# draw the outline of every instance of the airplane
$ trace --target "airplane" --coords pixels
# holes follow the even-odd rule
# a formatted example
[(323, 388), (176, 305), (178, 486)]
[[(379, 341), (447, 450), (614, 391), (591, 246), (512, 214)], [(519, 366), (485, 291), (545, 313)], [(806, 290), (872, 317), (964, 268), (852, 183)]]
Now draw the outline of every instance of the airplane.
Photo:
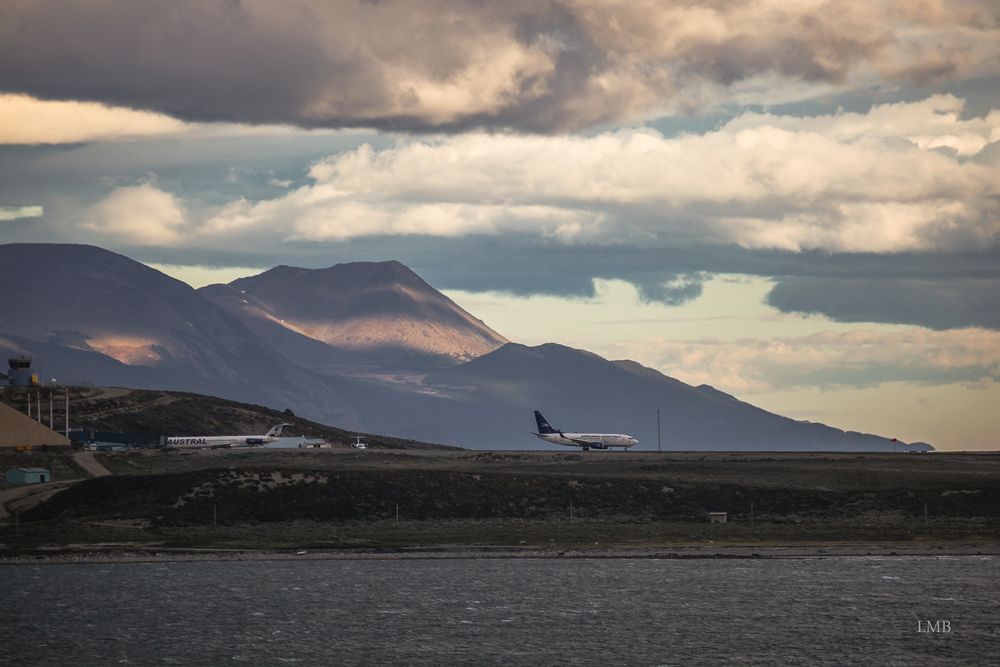
[(166, 438), (165, 446), (175, 448), (226, 448), (259, 447), (274, 441), (279, 438), (284, 427), (292, 425), (285, 423), (274, 425), (265, 435), (193, 436), (171, 436)]
[(620, 447), (624, 450), (638, 444), (638, 440), (630, 435), (624, 434), (594, 433), (565, 433), (552, 427), (545, 419), (539, 411), (535, 410), (534, 413), (538, 429), (538, 433), (531, 434), (541, 439), (554, 444), (582, 447), (585, 452), (591, 449), (605, 449), (610, 450), (615, 447)]

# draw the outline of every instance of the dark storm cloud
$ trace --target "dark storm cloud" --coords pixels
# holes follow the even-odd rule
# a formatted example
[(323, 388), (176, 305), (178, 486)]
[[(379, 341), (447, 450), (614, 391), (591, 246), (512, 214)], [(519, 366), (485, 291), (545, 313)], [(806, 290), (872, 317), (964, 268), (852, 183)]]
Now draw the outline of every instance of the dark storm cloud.
[[(855, 72), (872, 73), (889, 83), (994, 75), (996, 20), (987, 2), (944, 3), (938, 12), (863, 0), (839, 0), (801, 8), (790, 2), (762, 6), (728, 2), (642, 1), (611, 3), (582, 0), (513, 1), (502, 3), (425, 0), (421, 3), (291, 0), (279, 3), (262, 0), (176, 0), (172, 2), (7, 0), (0, 11), (0, 90), (51, 99), (80, 99), (163, 112), (188, 120), (221, 120), (313, 126), (459, 130), (475, 126), (550, 131), (636, 118), (666, 108), (693, 110), (726, 102), (728, 89), (762, 75), (852, 88)], [(782, 102), (759, 92), (759, 103)]]
[[(777, 281), (768, 303), (784, 312), (817, 312), (839, 321), (864, 321), (920, 325), (941, 329), (977, 326), (1000, 330), (1000, 247), (983, 253), (914, 253), (893, 255), (806, 253), (749, 250), (735, 247), (662, 248), (553, 246), (510, 239), (492, 240), (487, 249), (474, 240), (460, 239), (402, 246), (396, 253), (440, 289), (495, 290), (524, 295), (541, 293), (572, 297), (594, 296), (593, 279), (621, 279), (636, 285), (642, 297), (675, 306), (700, 296), (703, 282), (713, 274), (748, 274)], [(378, 241), (369, 240), (350, 243), (351, 249), (364, 248), (366, 256), (378, 256)]]
[(1000, 280), (962, 278), (941, 280), (913, 279), (878, 279), (845, 277), (833, 278), (797, 277), (779, 281), (767, 298), (769, 304), (785, 312), (819, 313), (837, 321), (852, 322), (872, 321), (915, 324), (938, 330), (961, 327), (980, 327), (1000, 330)]

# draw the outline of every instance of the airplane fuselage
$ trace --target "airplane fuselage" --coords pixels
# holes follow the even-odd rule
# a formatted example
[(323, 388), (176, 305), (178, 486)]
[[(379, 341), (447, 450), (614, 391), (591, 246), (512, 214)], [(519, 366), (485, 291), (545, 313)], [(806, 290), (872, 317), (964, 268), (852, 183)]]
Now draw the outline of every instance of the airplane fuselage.
[(618, 447), (627, 448), (634, 446), (638, 441), (634, 438), (626, 434), (594, 433), (559, 433), (545, 434), (535, 433), (536, 437), (550, 443), (587, 449), (609, 449)]
[(219, 448), (250, 447), (261, 446), (277, 439), (273, 437), (255, 435), (257, 436), (173, 436), (166, 438), (166, 447), (185, 448)]
[(165, 443), (165, 447), (198, 449), (201, 448), (225, 448), (258, 447), (276, 441), (281, 434), (284, 427), (289, 425), (283, 423), (273, 427), (266, 433), (262, 435), (236, 435), (214, 436), (167, 436)]

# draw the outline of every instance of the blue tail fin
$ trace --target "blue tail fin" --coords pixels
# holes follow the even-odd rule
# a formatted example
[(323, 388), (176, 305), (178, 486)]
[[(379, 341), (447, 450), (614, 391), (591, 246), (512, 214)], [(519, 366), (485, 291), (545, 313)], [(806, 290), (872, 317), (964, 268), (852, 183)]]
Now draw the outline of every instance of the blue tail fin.
[(535, 410), (534, 413), (539, 434), (554, 434), (559, 432), (549, 424), (539, 411)]

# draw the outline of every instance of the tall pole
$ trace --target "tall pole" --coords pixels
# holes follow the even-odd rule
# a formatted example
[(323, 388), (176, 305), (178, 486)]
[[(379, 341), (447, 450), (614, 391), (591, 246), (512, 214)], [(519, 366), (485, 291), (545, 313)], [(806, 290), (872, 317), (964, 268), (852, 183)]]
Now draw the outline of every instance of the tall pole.
[(42, 424), (42, 413), (41, 394), (40, 390), (37, 394), (37, 421)]
[(657, 432), (658, 452), (662, 452), (661, 438), (660, 421), (660, 409), (657, 409)]
[(53, 419), (53, 401), (52, 392), (50, 389), (49, 396), (49, 426), (50, 430), (54, 430), (53, 428), (54, 424)]
[(69, 435), (69, 390), (68, 385), (65, 389), (65, 435), (68, 439)]
[(28, 419), (32, 418), (32, 397), (30, 393), (28, 393), (27, 396), (28, 397), (27, 406), (28, 410), (27, 411), (27, 416), (30, 418)]

